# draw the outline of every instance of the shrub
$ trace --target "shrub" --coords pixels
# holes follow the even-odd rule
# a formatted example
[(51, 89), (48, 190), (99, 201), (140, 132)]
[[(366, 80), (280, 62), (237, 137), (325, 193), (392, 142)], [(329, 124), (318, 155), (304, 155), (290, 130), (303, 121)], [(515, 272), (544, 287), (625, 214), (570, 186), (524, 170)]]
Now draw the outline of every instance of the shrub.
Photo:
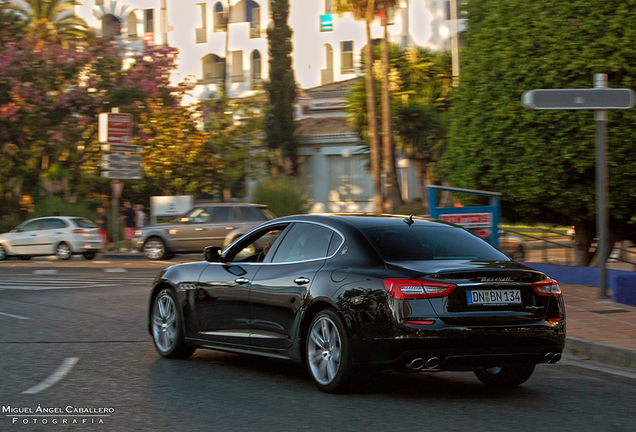
[(308, 204), (307, 200), (303, 197), (302, 191), (292, 183), (292, 179), (282, 176), (281, 177), (273, 178), (259, 182), (254, 193), (254, 202), (256, 203), (268, 205), (270, 210), (277, 216), (284, 216), (294, 214), (305, 213)]

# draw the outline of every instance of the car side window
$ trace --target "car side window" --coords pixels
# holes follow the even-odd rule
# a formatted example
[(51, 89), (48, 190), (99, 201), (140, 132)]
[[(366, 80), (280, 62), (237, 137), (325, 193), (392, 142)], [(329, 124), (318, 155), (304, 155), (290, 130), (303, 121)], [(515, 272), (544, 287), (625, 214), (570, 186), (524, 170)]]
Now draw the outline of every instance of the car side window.
[(260, 208), (256, 207), (248, 207), (244, 207), (236, 208), (237, 211), (240, 210), (241, 220), (246, 221), (265, 221), (269, 219), (267, 217)]
[(196, 223), (205, 223), (210, 221), (210, 209), (202, 207), (198, 207), (191, 210), (188, 214), (181, 218), (181, 222)]
[(319, 225), (308, 223), (296, 223), (282, 241), (280, 246), (273, 257), (272, 262), (278, 263), (287, 262), (294, 262), (322, 258), (326, 257), (332, 237), (335, 232), (330, 229)]
[(212, 216), (212, 222), (219, 223), (223, 223), (236, 221), (237, 219), (235, 214), (234, 207), (224, 206), (213, 207)]
[(228, 255), (228, 261), (233, 262), (263, 262), (274, 244), (287, 225), (287, 224), (267, 228), (251, 235), (239, 243), (234, 246)]
[(35, 220), (25, 224), (17, 230), (20, 232), (26, 232), (33, 231), (41, 229), (42, 224), (42, 220)]
[(46, 219), (42, 221), (42, 229), (58, 229), (66, 227), (66, 223), (62, 220), (54, 218), (50, 218), (52, 219)]

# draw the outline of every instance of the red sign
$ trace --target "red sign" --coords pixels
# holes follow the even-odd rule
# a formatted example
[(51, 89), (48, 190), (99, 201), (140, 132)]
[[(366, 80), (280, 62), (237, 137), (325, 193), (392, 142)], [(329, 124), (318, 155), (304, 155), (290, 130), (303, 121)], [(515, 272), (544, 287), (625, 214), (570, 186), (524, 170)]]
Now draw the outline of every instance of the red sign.
[(111, 185), (113, 197), (117, 198), (117, 199), (121, 198), (121, 195), (123, 190), (124, 182), (120, 181), (111, 181)]
[(444, 214), (440, 215), (440, 219), (444, 221), (459, 225), (465, 227), (488, 227), (492, 226), (492, 213), (474, 213), (472, 214)]
[(144, 35), (144, 39), (145, 45), (149, 46), (153, 46), (154, 44), (154, 32), (145, 32)]
[(128, 144), (132, 137), (132, 115), (123, 113), (101, 113), (99, 116), (99, 143), (122, 144)]

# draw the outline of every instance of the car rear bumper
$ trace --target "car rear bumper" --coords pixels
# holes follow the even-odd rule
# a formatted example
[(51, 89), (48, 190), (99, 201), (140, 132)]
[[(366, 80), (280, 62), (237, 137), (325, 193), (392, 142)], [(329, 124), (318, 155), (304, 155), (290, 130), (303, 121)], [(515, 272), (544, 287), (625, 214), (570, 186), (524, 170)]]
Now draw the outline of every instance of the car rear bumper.
[(460, 327), (444, 327), (436, 329), (408, 329), (392, 338), (376, 339), (356, 338), (351, 341), (352, 359), (355, 364), (382, 367), (408, 366), (414, 359), (421, 359), (426, 363), (428, 359), (437, 359), (435, 370), (468, 370), (514, 363), (540, 363), (552, 361), (554, 354), (561, 354), (565, 344), (565, 323), (544, 323), (520, 326)]

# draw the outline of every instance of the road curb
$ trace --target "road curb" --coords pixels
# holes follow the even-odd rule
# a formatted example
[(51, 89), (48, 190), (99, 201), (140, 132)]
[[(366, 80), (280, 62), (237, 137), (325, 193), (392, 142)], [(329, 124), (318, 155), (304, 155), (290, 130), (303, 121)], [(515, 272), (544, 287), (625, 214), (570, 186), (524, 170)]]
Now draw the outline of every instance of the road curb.
[(564, 352), (564, 354), (576, 357), (582, 360), (590, 360), (595, 362), (618, 367), (629, 368), (636, 370), (636, 351), (628, 348), (604, 344), (580, 338), (572, 337), (567, 337)]

